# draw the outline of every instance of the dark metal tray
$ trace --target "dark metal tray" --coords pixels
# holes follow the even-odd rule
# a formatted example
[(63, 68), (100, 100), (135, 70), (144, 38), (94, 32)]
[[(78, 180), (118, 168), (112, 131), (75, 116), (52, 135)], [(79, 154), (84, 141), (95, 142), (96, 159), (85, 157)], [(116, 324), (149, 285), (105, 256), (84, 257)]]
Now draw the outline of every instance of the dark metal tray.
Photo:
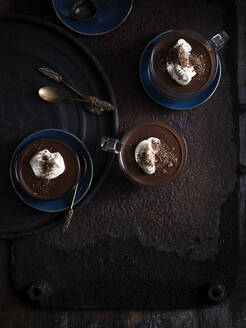
[[(162, 188), (152, 189), (140, 188), (130, 183), (123, 175), (115, 163), (101, 193), (84, 209), (78, 209), (69, 233), (62, 235), (58, 227), (48, 232), (12, 243), (12, 276), (15, 290), (32, 301), (44, 307), (55, 308), (101, 307), (160, 308), (197, 307), (214, 304), (208, 297), (208, 291), (211, 286), (222, 285), (225, 289), (225, 296), (229, 296), (235, 284), (239, 250), (238, 176), (237, 172), (239, 148), (238, 127), (237, 79), (235, 67), (237, 62), (236, 11), (233, 2), (226, 4), (219, 1), (187, 2), (185, 7), (176, 2), (156, 0), (154, 5), (147, 0), (135, 1), (133, 11), (124, 25), (116, 31), (104, 36), (92, 38), (81, 38), (102, 62), (114, 86), (120, 110), (121, 134), (141, 119), (157, 119), (174, 126), (185, 138), (188, 148), (187, 164), (182, 174), (173, 182)], [(220, 56), (222, 65), (222, 77), (219, 87), (211, 99), (200, 107), (186, 112), (176, 112), (164, 109), (152, 101), (143, 90), (139, 78), (138, 66), (141, 54), (146, 45), (154, 36), (173, 27), (180, 28), (188, 27), (199, 31), (205, 36), (210, 37), (224, 28), (231, 37), (229, 44)]]
[[(1, 81), (0, 96), (1, 100), (0, 107), (0, 147), (2, 155), (0, 166), (2, 172), (0, 179), (1, 201), (0, 238), (12, 238), (42, 231), (57, 224), (63, 219), (63, 215), (41, 213), (26, 206), (16, 195), (11, 185), (8, 173), (11, 157), (18, 143), (29, 134), (42, 129), (53, 128), (63, 129), (79, 137), (88, 148), (92, 156), (94, 167), (94, 178), (90, 191), (80, 204), (87, 204), (100, 185), (107, 174), (112, 162), (112, 155), (97, 152), (101, 135), (116, 135), (118, 123), (117, 113), (106, 113), (99, 117), (90, 114), (84, 111), (81, 103), (65, 102), (57, 104), (50, 104), (46, 103), (38, 97), (38, 89), (45, 85), (54, 85), (59, 88), (63, 88), (40, 74), (37, 69), (43, 66), (51, 67), (62, 74), (65, 80), (79, 90), (115, 102), (111, 86), (102, 68), (95, 58), (81, 42), (59, 27), (38, 19), (16, 16), (2, 16), (0, 20), (0, 61)], [(69, 94), (68, 90), (63, 87), (65, 93)]]

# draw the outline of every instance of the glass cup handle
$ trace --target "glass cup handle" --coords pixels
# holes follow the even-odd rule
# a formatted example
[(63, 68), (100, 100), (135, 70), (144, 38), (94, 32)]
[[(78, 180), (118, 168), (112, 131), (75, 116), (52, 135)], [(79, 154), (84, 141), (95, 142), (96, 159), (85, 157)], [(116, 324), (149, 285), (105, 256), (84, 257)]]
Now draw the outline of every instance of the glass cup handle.
[(229, 39), (230, 38), (226, 31), (224, 31), (224, 30), (220, 32), (215, 35), (210, 39), (216, 48), (217, 52), (218, 51), (223, 48), (225, 44)]
[(101, 140), (101, 149), (109, 152), (113, 152), (117, 154), (120, 152), (122, 143), (117, 139), (110, 138), (104, 137), (102, 137)]

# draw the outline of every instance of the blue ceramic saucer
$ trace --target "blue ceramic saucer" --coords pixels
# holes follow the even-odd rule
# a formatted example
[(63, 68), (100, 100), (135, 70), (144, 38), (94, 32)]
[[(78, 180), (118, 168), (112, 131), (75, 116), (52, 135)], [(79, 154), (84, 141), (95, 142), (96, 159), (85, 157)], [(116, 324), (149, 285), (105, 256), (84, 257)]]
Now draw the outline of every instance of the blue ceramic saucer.
[(75, 205), (85, 196), (90, 187), (92, 181), (93, 175), (93, 166), (91, 157), (89, 153), (83, 143), (75, 136), (63, 130), (55, 129), (49, 129), (36, 132), (25, 139), (18, 145), (15, 151), (11, 160), (10, 169), (10, 176), (12, 184), (18, 196), (28, 205), (38, 210), (48, 212), (57, 212), (65, 210), (70, 207), (73, 194), (73, 190), (67, 193), (63, 196), (53, 200), (43, 200), (37, 199), (26, 193), (20, 184), (17, 178), (16, 171), (16, 161), (20, 153), (26, 144), (34, 140), (44, 137), (50, 137), (58, 139), (68, 144), (79, 157), (84, 157), (86, 164), (86, 170), (85, 174), (81, 178), (79, 184), (75, 201)]
[(219, 64), (217, 73), (212, 83), (204, 92), (197, 96), (191, 99), (181, 100), (173, 100), (160, 93), (153, 85), (149, 75), (149, 70), (148, 68), (152, 51), (155, 46), (159, 41), (162, 36), (163, 35), (159, 35), (150, 42), (146, 47), (141, 57), (139, 71), (140, 69), (140, 79), (144, 89), (149, 96), (156, 102), (162, 106), (170, 109), (177, 110), (186, 110), (194, 108), (200, 105), (209, 99), (213, 94), (217, 88), (220, 80), (221, 74), (221, 64), (219, 58), (218, 59)]
[[(129, 14), (132, 8), (133, 0), (107, 0), (110, 2), (106, 5), (98, 8), (97, 13), (95, 17), (89, 20), (76, 20), (70, 16), (70, 11), (76, 0), (53, 0), (53, 4), (55, 11), (57, 15), (64, 24), (69, 28), (78, 33), (88, 35), (97, 35), (106, 33), (111, 31), (115, 29), (121, 25), (125, 21)], [(92, 0), (97, 6), (105, 2), (105, 0)]]

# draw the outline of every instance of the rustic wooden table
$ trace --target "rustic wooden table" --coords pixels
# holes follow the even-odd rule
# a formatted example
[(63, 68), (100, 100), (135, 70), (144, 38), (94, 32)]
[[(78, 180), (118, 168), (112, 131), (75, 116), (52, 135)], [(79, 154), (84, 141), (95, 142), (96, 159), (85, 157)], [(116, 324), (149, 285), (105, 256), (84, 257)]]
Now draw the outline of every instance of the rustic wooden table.
[[(242, 327), (246, 327), (246, 251), (242, 245), (241, 261), (237, 285), (230, 299), (224, 303), (213, 307), (203, 309), (198, 311), (194, 310), (163, 311), (131, 310), (89, 310), (51, 311), (33, 307), (32, 305), (25, 303), (12, 291), (9, 270), (9, 241), (0, 241), (0, 328), (21, 327), (45, 327), (47, 328), (90, 327), (160, 327), (192, 328), (198, 327), (202, 328), (209, 327), (213, 328)], [(10, 0), (0, 0), (0, 13), (17, 13), (33, 15), (43, 18), (49, 19), (50, 11), (50, 1)], [(241, 45), (238, 50), (238, 68), (245, 71), (245, 61), (246, 55), (244, 19), (246, 12), (246, 6), (244, 1), (237, 1), (238, 19), (238, 37)], [(242, 92), (243, 78), (243, 74), (238, 74), (239, 90), (239, 105), (244, 109), (246, 102), (246, 93)], [(243, 245), (244, 229), (244, 202), (241, 206), (242, 214), (241, 216), (242, 228), (241, 240)], [(242, 117), (240, 131), (245, 131), (245, 114), (241, 113)], [(240, 159), (242, 164), (246, 163), (243, 152)], [(241, 180), (241, 185), (245, 186), (244, 176)], [(242, 148), (246, 146), (241, 144)]]

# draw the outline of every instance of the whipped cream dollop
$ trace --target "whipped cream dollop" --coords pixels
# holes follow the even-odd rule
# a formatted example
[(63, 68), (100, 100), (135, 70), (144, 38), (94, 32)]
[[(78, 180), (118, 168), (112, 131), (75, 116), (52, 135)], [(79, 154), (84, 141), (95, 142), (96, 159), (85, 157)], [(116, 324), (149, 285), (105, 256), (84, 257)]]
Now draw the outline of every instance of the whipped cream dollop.
[(55, 178), (62, 174), (65, 170), (65, 164), (63, 158), (59, 152), (56, 152), (52, 153), (47, 149), (43, 149), (35, 154), (31, 159), (29, 163), (36, 177), (50, 180)]
[(154, 137), (150, 137), (149, 139), (143, 140), (139, 143), (138, 144), (135, 149), (135, 159), (140, 168), (147, 174), (151, 175), (151, 174), (155, 173), (156, 169), (155, 164), (155, 156), (156, 154), (159, 150), (161, 143), (159, 139)]
[(191, 52), (192, 48), (190, 44), (183, 39), (179, 39), (175, 45), (170, 49), (167, 57), (166, 66), (168, 72), (171, 78), (179, 84), (183, 86), (189, 84), (192, 79), (196, 74), (196, 72), (193, 65), (191, 64), (190, 59)]

